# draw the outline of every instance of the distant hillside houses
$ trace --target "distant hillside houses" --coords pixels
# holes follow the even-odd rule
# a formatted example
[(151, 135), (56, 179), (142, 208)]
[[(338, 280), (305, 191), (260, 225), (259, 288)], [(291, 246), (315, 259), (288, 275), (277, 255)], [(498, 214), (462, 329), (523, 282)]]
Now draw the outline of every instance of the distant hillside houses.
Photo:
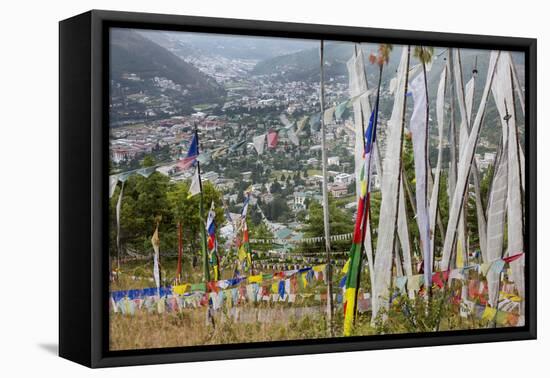
[(209, 181), (213, 183), (215, 183), (218, 178), (219, 178), (219, 174), (218, 173), (213, 171), (209, 171), (209, 172), (202, 173), (201, 176), (202, 181)]
[(327, 164), (330, 165), (334, 165), (339, 166), (340, 164), (340, 160), (339, 156), (332, 156), (327, 158)]
[(327, 186), (329, 193), (331, 193), (334, 198), (338, 198), (342, 197), (347, 196), (348, 192), (348, 188), (347, 185), (337, 184), (331, 184)]
[(334, 181), (335, 184), (346, 185), (348, 185), (355, 181), (355, 176), (351, 174), (345, 173), (339, 173), (339, 174), (335, 176)]
[(294, 207), (292, 207), (294, 211), (306, 210), (306, 199), (312, 197), (312, 193), (310, 192), (294, 192), (293, 197), (294, 197), (293, 206)]
[(232, 179), (221, 178), (216, 181), (216, 185), (219, 190), (226, 191), (231, 190), (235, 187), (236, 181), (233, 179)]
[(268, 204), (272, 202), (274, 198), (273, 194), (269, 193), (271, 192), (268, 192), (261, 194), (259, 197), (263, 203)]
[(316, 166), (319, 164), (319, 160), (318, 159), (313, 157), (314, 158), (311, 158), (307, 159), (307, 165)]
[(111, 160), (115, 163), (119, 163), (125, 160), (129, 160), (133, 158), (134, 158), (139, 151), (127, 148), (115, 147), (111, 149)]
[(137, 142), (132, 140), (126, 139), (118, 139), (112, 141), (110, 149), (111, 157), (112, 161), (117, 164), (125, 160), (129, 160), (141, 154), (150, 153), (156, 144), (152, 142)]

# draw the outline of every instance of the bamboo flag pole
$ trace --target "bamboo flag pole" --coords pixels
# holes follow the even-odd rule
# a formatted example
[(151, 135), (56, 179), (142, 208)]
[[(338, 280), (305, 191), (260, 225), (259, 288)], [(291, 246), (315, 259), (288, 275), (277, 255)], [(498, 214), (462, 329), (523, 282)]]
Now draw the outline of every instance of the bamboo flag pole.
[[(361, 252), (359, 258), (359, 267), (362, 267), (362, 257), (365, 252), (365, 242), (367, 233), (367, 229), (369, 229), (368, 224), (370, 212), (370, 193), (372, 184), (371, 181), (371, 165), (374, 155), (374, 151), (369, 158), (365, 173), (366, 175), (367, 188), (365, 201), (365, 212), (361, 227), (362, 236), (361, 239)], [(383, 62), (380, 66), (377, 94), (375, 102), (373, 122), (373, 135), (371, 141), (371, 148), (373, 148), (375, 143), (378, 117), (378, 111), (380, 95), (381, 80), (383, 67)], [(362, 132), (363, 150), (366, 155), (367, 152), (366, 140), (365, 133), (365, 126), (363, 109), (361, 107), (361, 118)], [(357, 308), (357, 296), (360, 285), (360, 272), (357, 278), (357, 289), (355, 293), (354, 307), (355, 306), (353, 319), (355, 320)], [(372, 277), (374, 273), (372, 269), (369, 273)], [(369, 258), (372, 265), (372, 252)], [(367, 77), (365, 70), (365, 81)], [(372, 240), (370, 237), (369, 240), (372, 244)], [(356, 46), (356, 56), (357, 54), (357, 44)]]
[(333, 313), (332, 296), (332, 280), (331, 257), (330, 232), (329, 213), (328, 191), (327, 186), (327, 166), (326, 133), (324, 119), (324, 40), (320, 40), (320, 101), (321, 115), (320, 119), (321, 125), (322, 168), (323, 181), (322, 183), (323, 205), (323, 215), (325, 239), (326, 262), (327, 286), (327, 319), (330, 336), (333, 336), (332, 317)]
[[(206, 287), (206, 292), (209, 293), (208, 284), (210, 278), (209, 265), (207, 252), (206, 231), (206, 226), (204, 220), (203, 192), (201, 175), (200, 164), (197, 158), (196, 162), (197, 164), (197, 172), (199, 184), (200, 195), (199, 208), (201, 247), (202, 254), (203, 260), (203, 277)], [(215, 324), (213, 313), (213, 308), (209, 299), (206, 315), (206, 319), (207, 323), (211, 323), (214, 328)], [(197, 141), (197, 155), (201, 154), (200, 153), (200, 145), (198, 135), (198, 130), (196, 122), (195, 125), (195, 137)]]
[[(421, 231), (422, 232), (427, 232), (427, 235), (425, 239), (425, 244), (430, 242), (429, 231), (429, 206), (428, 183), (428, 175), (432, 175), (429, 169), (429, 112), (430, 114), (429, 103), (427, 74), (425, 52), (423, 45), (421, 47), (423, 54), (421, 61), (424, 83), (425, 100), (426, 102), (425, 106), (426, 108), (425, 128), (424, 153), (425, 157), (424, 166), (425, 175), (424, 180), (424, 206), (426, 210), (426, 222), (427, 230)], [(432, 266), (430, 250), (429, 243), (427, 248), (424, 248), (424, 273), (425, 295), (428, 300), (431, 295)]]
[[(200, 163), (197, 158), (197, 171), (199, 184), (200, 194), (200, 201), (199, 210), (200, 226), (201, 248), (202, 255), (203, 259), (203, 274), (204, 282), (208, 283), (210, 279), (208, 261), (205, 230), (204, 217), (203, 194), (202, 181), (201, 176)], [(200, 154), (200, 145), (198, 137), (198, 130), (196, 122), (195, 125), (195, 137), (197, 140), (197, 153)]]
[(121, 187), (118, 200), (117, 199), (116, 210), (116, 234), (117, 256), (117, 265), (116, 278), (118, 281), (120, 270), (120, 258), (121, 254), (120, 231), (120, 222), (121, 210), (122, 198), (124, 190), (125, 181), (122, 181)]
[[(516, 148), (516, 162), (512, 164), (509, 161), (509, 166), (512, 170), (515, 164), (517, 164), (517, 169), (515, 174), (517, 174), (519, 179), (518, 188), (520, 194), (519, 198), (520, 206), (520, 211), (517, 215), (520, 219), (520, 235), (522, 235), (521, 244), (521, 250), (524, 250), (525, 246), (524, 240), (525, 230), (525, 222), (524, 218), (525, 212), (525, 206), (524, 199), (525, 193), (522, 192), (522, 184), (523, 180), (522, 175), (522, 164), (520, 156), (521, 150), (520, 138), (516, 116), (516, 95), (513, 74), (513, 63), (511, 55), (510, 58), (510, 65), (512, 65), (510, 70), (511, 80), (511, 92), (512, 102), (511, 107), (512, 113), (509, 118), (513, 117), (513, 130), (508, 131), (513, 133), (515, 139), (516, 145), (512, 147)], [(515, 282), (524, 281), (523, 263), (519, 262), (513, 262), (511, 266)], [(520, 283), (516, 283), (520, 296), (524, 299), (524, 282)], [(520, 303), (520, 316), (524, 316), (525, 312), (525, 302), (523, 299)], [(518, 252), (511, 250), (511, 247), (509, 244), (508, 253), (513, 254)], [(517, 271), (523, 272), (519, 274), (514, 273)], [(509, 130), (508, 119), (506, 122)], [(517, 268), (518, 264), (520, 267), (519, 271)], [(506, 107), (506, 111), (508, 115), (508, 110)]]
[(183, 249), (182, 242), (182, 225), (181, 221), (177, 223), (178, 229), (178, 260), (177, 265), (176, 280), (179, 284), (180, 283), (182, 279), (182, 247)]
[(524, 93), (522, 90), (521, 85), (519, 81), (518, 76), (516, 65), (510, 53), (507, 53), (510, 54), (511, 73), (512, 75), (512, 84), (515, 89), (515, 92), (519, 101), (522, 110), (522, 114), (525, 115), (525, 100)]
[(454, 102), (455, 94), (454, 92), (456, 83), (453, 79), (454, 68), (453, 53), (452, 49), (449, 49), (448, 57), (449, 71), (451, 79), (450, 80), (450, 86), (449, 90), (450, 96), (450, 122), (449, 133), (450, 161), (450, 168), (448, 180), (448, 191), (449, 203), (452, 199), (456, 185), (457, 165), (456, 149), (457, 141), (455, 123), (455, 106)]
[[(493, 328), (497, 327), (497, 319), (500, 296), (500, 292), (503, 278), (502, 270), (498, 276), (498, 280), (496, 294), (496, 299), (494, 304), (495, 314), (492, 320)], [(513, 116), (509, 113), (507, 103), (505, 98), (504, 101), (504, 105), (506, 113), (504, 119), (506, 123), (506, 128), (508, 135), (510, 131), (509, 120)], [(513, 112), (515, 115), (515, 108)], [(507, 139), (509, 142), (509, 137)], [(513, 95), (513, 88), (512, 93)], [(510, 172), (507, 173), (510, 174)]]

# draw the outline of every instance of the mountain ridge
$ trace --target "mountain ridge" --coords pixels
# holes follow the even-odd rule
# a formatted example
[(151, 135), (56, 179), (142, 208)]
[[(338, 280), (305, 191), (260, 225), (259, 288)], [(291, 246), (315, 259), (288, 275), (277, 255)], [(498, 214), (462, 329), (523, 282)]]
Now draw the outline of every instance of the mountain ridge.
[(163, 47), (133, 31), (128, 29), (112, 29), (111, 34), (111, 79), (116, 80), (122, 78), (124, 74), (133, 73), (144, 79), (152, 79), (156, 77), (164, 77), (189, 90), (190, 96), (198, 101), (209, 101), (222, 97), (225, 91), (218, 85), (214, 79), (209, 77), (190, 64), (184, 61)]

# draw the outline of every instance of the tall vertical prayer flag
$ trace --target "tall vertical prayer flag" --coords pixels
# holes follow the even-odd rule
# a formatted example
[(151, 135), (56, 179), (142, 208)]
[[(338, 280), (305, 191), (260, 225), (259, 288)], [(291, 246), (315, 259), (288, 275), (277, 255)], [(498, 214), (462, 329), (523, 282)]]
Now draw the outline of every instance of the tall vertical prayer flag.
[(430, 259), (433, 268), (433, 261), (435, 241), (435, 227), (438, 210), (438, 201), (440, 189), (440, 183), (443, 155), (443, 139), (445, 120), (445, 97), (447, 77), (447, 66), (445, 66), (441, 74), (438, 86), (436, 102), (436, 116), (438, 128), (438, 154), (434, 178), (430, 200), (429, 210), (430, 242)]
[(363, 49), (357, 46), (352, 56), (346, 64), (349, 75), (349, 94), (351, 98), (350, 102), (353, 108), (354, 118), (355, 142), (355, 177), (357, 198), (359, 198), (360, 188), (360, 178), (363, 166), (364, 150), (363, 136), (364, 132), (364, 118), (371, 113), (371, 109), (369, 97), (368, 85), (364, 63)]
[(359, 280), (361, 261), (361, 251), (363, 240), (363, 232), (362, 228), (365, 216), (368, 212), (366, 208), (367, 204), (366, 199), (366, 189), (367, 185), (364, 179), (365, 171), (363, 166), (362, 177), (362, 192), (358, 203), (358, 207), (353, 237), (353, 243), (350, 250), (350, 262), (346, 278), (345, 285), (344, 312), (344, 336), (350, 336), (351, 334), (356, 312), (357, 293)]
[[(513, 74), (512, 69), (513, 62), (511, 58), (510, 54), (505, 54), (501, 63), (498, 68), (499, 80), (502, 86), (502, 97), (505, 104), (505, 114), (504, 119), (508, 136), (508, 188), (507, 211), (508, 226), (507, 231), (508, 249), (508, 253), (515, 254), (524, 250), (525, 243), (524, 238), (524, 217), (522, 184), (524, 172), (522, 172), (523, 166), (521, 155), (522, 155), (518, 123), (516, 120), (516, 109), (513, 80), (511, 79)], [(515, 284), (520, 297), (525, 298), (525, 258), (521, 256), (518, 260), (514, 261), (510, 264), (511, 272), (511, 277)], [(524, 322), (525, 306), (525, 302), (520, 303), (520, 323), (522, 326)], [(501, 76), (506, 79), (501, 81)]]
[(449, 267), (451, 254), (456, 238), (456, 231), (458, 227), (459, 218), (463, 208), (463, 204), (464, 194), (467, 188), (469, 175), (471, 168), (482, 122), (484, 118), (489, 92), (492, 86), (496, 65), (500, 56), (500, 51), (491, 52), (486, 82), (476, 116), (471, 128), (469, 137), (462, 151), (462, 155), (460, 159), (458, 170), (457, 183), (449, 209), (448, 223), (442, 251), (442, 256), (440, 265), (442, 270), (447, 270)]
[[(116, 212), (116, 232), (117, 254), (117, 269), (121, 268), (120, 267), (120, 233), (120, 222), (121, 208), (125, 182), (123, 180), (121, 187), (115, 210)], [(118, 276), (118, 271), (117, 274)]]
[(215, 235), (216, 228), (215, 225), (215, 208), (213, 200), (208, 214), (206, 226), (207, 236), (207, 243), (208, 253), (210, 257), (210, 265), (212, 265), (214, 273), (214, 277), (212, 278), (216, 281), (219, 280), (219, 260), (217, 254), (217, 243)]
[(160, 273), (159, 260), (160, 240), (158, 230), (159, 225), (157, 224), (155, 231), (152, 237), (151, 241), (154, 251), (153, 258), (154, 262), (153, 271), (154, 278), (157, 288), (157, 295), (160, 296)]
[(247, 225), (246, 220), (244, 220), (243, 241), (243, 245), (245, 249), (246, 253), (246, 258), (247, 268), (251, 268), (252, 263), (252, 259), (250, 246), (249, 239), (249, 233)]
[(375, 120), (377, 109), (376, 107), (370, 117), (369, 124), (364, 136), (364, 162), (361, 173), (360, 180), (360, 187), (361, 189), (353, 237), (353, 242), (350, 251), (350, 258), (345, 286), (344, 311), (344, 336), (350, 336), (357, 311), (357, 294), (361, 270), (362, 248), (366, 230), (370, 201), (370, 192), (371, 188), (370, 181), (371, 154), (375, 140), (376, 128), (376, 124)]
[(238, 253), (238, 257), (241, 264), (243, 264), (243, 270), (248, 270), (252, 265), (252, 259), (249, 241), (249, 236), (246, 218), (251, 195), (249, 189), (245, 193), (245, 197), (241, 214), (242, 243), (239, 247)]
[[(453, 54), (455, 81), (456, 96), (458, 101), (461, 118), (459, 129), (458, 162), (462, 157), (462, 152), (468, 139), (471, 122), (471, 117), (474, 89), (474, 77), (464, 87), (463, 82), (463, 76), (460, 49), (453, 49)], [(467, 259), (467, 252), (466, 219), (464, 212), (462, 212), (459, 217), (456, 245), (456, 267), (462, 267)], [(472, 177), (477, 175), (477, 168), (475, 162), (472, 162)], [(479, 230), (480, 241), (480, 245), (483, 245), (483, 231)], [(480, 190), (477, 186), (475, 198), (480, 195)], [(467, 202), (467, 192), (464, 201)]]
[(208, 242), (207, 244), (208, 246), (209, 251), (210, 250), (214, 249), (215, 245), (215, 222), (214, 224), (215, 212), (214, 203), (212, 200), (211, 207), (208, 214), (206, 226)]
[(176, 281), (179, 283), (181, 279), (182, 265), (183, 244), (182, 243), (182, 226), (181, 222), (177, 222), (178, 234), (178, 257), (176, 275)]
[(412, 134), (413, 149), (416, 181), (416, 191), (417, 219), (424, 262), (424, 280), (426, 287), (430, 287), (431, 279), (431, 271), (432, 265), (430, 260), (431, 256), (430, 239), (429, 214), (429, 209), (427, 195), (427, 168), (428, 164), (427, 145), (428, 136), (427, 111), (427, 100), (425, 82), (425, 75), (423, 70), (409, 85), (414, 101), (414, 106), (409, 128)]
[(375, 319), (381, 307), (387, 308), (391, 278), (392, 265), (399, 202), (395, 200), (399, 197), (401, 181), (401, 160), (403, 136), (403, 114), (406, 104), (406, 84), (408, 80), (410, 49), (410, 45), (402, 48), (400, 63), (397, 72), (397, 82), (394, 94), (394, 102), (390, 120), (387, 125), (387, 132), (385, 158), (383, 162), (383, 173), (381, 186), (383, 195), (380, 205), (380, 213), (378, 230), (377, 251), (374, 263), (375, 276), (373, 288), (372, 303), (372, 319)]

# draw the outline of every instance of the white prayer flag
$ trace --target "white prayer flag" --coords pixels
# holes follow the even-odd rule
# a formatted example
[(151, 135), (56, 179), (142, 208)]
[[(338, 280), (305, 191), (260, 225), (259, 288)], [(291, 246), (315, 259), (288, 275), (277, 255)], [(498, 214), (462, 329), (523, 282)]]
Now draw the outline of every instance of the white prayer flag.
[(189, 191), (189, 193), (188, 197), (191, 197), (195, 195), (200, 193), (200, 180), (198, 172), (198, 168), (195, 168), (195, 172), (193, 176)]
[(153, 259), (154, 261), (154, 265), (153, 270), (154, 278), (157, 288), (157, 295), (160, 296), (160, 278), (159, 257), (160, 241), (158, 233), (158, 223), (155, 230), (155, 231), (152, 237), (151, 241), (154, 251)]
[(457, 183), (452, 199), (449, 214), (449, 219), (446, 232), (442, 254), (441, 265), (442, 270), (448, 270), (452, 250), (454, 243), (460, 215), (462, 211), (464, 195), (466, 188), (468, 179), (481, 126), (485, 113), (485, 109), (490, 89), (492, 85), (496, 65), (500, 56), (500, 51), (493, 51), (491, 54), (487, 77), (486, 85), (481, 100), (470, 134), (459, 161)]
[(416, 184), (417, 223), (418, 225), (424, 262), (424, 279), (429, 288), (431, 281), (431, 269), (432, 265), (430, 259), (431, 255), (430, 241), (429, 212), (427, 200), (427, 167), (428, 163), (427, 146), (427, 104), (425, 78), (423, 70), (410, 84), (409, 88), (412, 93), (414, 102), (414, 106), (409, 128), (412, 134), (412, 138), (415, 170)]
[(253, 144), (259, 156), (260, 155), (262, 154), (264, 149), (266, 133), (261, 135), (253, 137)]
[(116, 188), (116, 186), (118, 182), (118, 175), (113, 175), (109, 177), (109, 198), (113, 198), (112, 197)]
[(443, 140), (445, 120), (445, 98), (447, 74), (447, 66), (445, 66), (441, 74), (437, 92), (436, 107), (436, 113), (438, 128), (438, 155), (435, 172), (430, 201), (429, 210), (430, 241), (430, 260), (433, 266), (435, 231), (435, 227), (438, 209), (438, 202), (443, 155)]
[(377, 252), (374, 263), (375, 281), (373, 292), (372, 320), (376, 319), (378, 312), (382, 306), (387, 306), (388, 290), (391, 283), (391, 274), (396, 228), (396, 218), (398, 214), (398, 195), (401, 170), (401, 154), (403, 135), (403, 114), (410, 48), (408, 46), (402, 48), (400, 63), (397, 74), (397, 86), (392, 113), (387, 129), (387, 144), (383, 170), (382, 185), (382, 198), (380, 207), (379, 230), (377, 245)]
[(290, 128), (287, 133), (287, 135), (289, 139), (294, 145), (298, 146), (299, 144), (299, 140), (293, 128)]
[(326, 109), (324, 113), (324, 124), (326, 125), (331, 124), (334, 118), (335, 109), (336, 109), (335, 107), (331, 107), (327, 109)]
[[(507, 145), (502, 152), (502, 156), (498, 167), (495, 167), (495, 172), (489, 196), (488, 208), (487, 231), (487, 255), (484, 261), (488, 264), (490, 261), (494, 261), (501, 258), (503, 251), (507, 196), (508, 192), (508, 166)], [(494, 307), (498, 300), (498, 289), (500, 278), (500, 274), (493, 272), (487, 274), (489, 294), (489, 303)]]
[[(493, 94), (501, 120), (503, 131), (503, 145), (507, 145), (508, 180), (507, 185), (507, 215), (508, 225), (507, 229), (508, 243), (508, 254), (513, 255), (524, 252), (522, 193), (522, 166), (521, 151), (518, 137), (513, 90), (513, 68), (510, 54), (503, 54), (497, 65), (495, 76), (496, 85), (493, 85)], [(524, 298), (524, 256), (510, 263), (512, 274), (512, 279), (517, 287), (519, 296)], [(520, 306), (520, 315), (524, 315), (524, 302)], [(502, 159), (506, 159), (504, 151)]]

